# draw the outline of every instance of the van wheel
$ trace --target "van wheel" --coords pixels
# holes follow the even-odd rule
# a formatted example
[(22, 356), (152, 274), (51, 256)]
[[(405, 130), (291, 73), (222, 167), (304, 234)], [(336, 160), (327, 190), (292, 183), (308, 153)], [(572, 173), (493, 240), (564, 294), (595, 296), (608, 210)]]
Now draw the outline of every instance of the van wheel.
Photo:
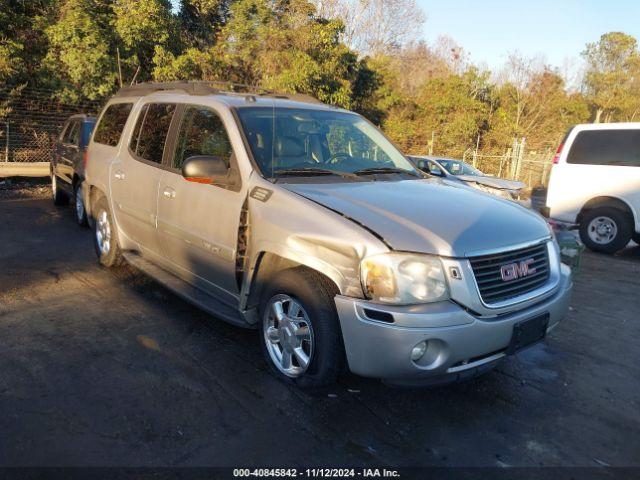
[(304, 267), (300, 267), (283, 271), (277, 275), (264, 291), (260, 304), (262, 327), (260, 331), (260, 343), (266, 360), (280, 379), (301, 387), (311, 388), (332, 384), (343, 370), (345, 363), (345, 353), (334, 298), (337, 293), (335, 285), (325, 277)]
[(86, 211), (84, 203), (83, 192), (83, 184), (81, 181), (74, 190), (74, 209), (76, 222), (83, 227), (88, 225)]
[(66, 194), (58, 187), (58, 183), (56, 175), (52, 171), (51, 176), (51, 181), (52, 197), (54, 204), (58, 206), (62, 205), (66, 205), (68, 202), (68, 198)]
[(633, 233), (631, 222), (625, 213), (613, 207), (601, 207), (588, 211), (582, 218), (579, 231), (582, 242), (590, 249), (594, 251), (612, 254), (624, 248), (629, 242)]
[(123, 261), (120, 249), (117, 242), (117, 231), (108, 204), (107, 200), (104, 196), (99, 198), (92, 210), (94, 211), (93, 234), (95, 251), (100, 263), (104, 266), (109, 268), (121, 265)]

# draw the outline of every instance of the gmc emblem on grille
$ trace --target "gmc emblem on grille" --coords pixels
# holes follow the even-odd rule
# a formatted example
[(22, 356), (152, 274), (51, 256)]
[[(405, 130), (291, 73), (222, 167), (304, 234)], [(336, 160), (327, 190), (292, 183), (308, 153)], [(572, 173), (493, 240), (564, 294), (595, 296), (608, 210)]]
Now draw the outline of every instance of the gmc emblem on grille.
[(501, 266), (500, 271), (502, 280), (506, 282), (527, 276), (536, 273), (536, 268), (531, 266), (534, 261), (533, 257), (522, 261)]

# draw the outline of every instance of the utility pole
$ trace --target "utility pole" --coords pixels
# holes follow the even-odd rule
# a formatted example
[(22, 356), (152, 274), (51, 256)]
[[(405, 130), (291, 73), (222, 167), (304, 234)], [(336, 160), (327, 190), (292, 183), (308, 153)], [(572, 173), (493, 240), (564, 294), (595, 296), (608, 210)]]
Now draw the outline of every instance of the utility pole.
[(9, 123), (7, 120), (6, 127), (6, 133), (5, 152), (5, 162), (9, 162), (9, 142), (10, 140)]
[(431, 139), (429, 143), (429, 150), (428, 155), (431, 156), (433, 155), (434, 142), (435, 138), (435, 131), (432, 131)]
[(121, 63), (120, 56), (119, 47), (117, 47), (117, 63), (118, 67), (119, 83), (121, 89), (123, 87), (123, 83), (121, 67)]

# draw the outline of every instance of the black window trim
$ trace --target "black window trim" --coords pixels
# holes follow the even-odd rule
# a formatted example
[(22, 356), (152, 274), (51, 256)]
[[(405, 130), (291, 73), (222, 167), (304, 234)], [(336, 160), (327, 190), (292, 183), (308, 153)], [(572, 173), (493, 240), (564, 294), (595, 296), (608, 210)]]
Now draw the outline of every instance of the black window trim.
[(236, 179), (234, 182), (224, 186), (216, 184), (212, 185), (216, 187), (234, 191), (236, 192), (240, 190), (242, 186), (242, 181), (237, 157), (233, 143), (229, 134), (229, 130), (219, 110), (211, 106), (207, 105), (190, 103), (180, 103), (181, 108), (179, 112), (176, 110), (168, 135), (168, 141), (165, 145), (165, 149), (162, 168), (172, 173), (182, 176), (181, 170), (171, 167), (177, 144), (178, 134), (186, 112), (189, 107), (210, 110), (219, 118), (230, 142), (232, 153), (229, 162), (229, 167), (228, 172), (230, 173), (235, 170), (236, 174), (231, 176)]
[[(109, 103), (105, 106), (96, 120), (89, 139), (87, 145), (90, 143), (95, 143), (107, 147), (114, 148), (118, 148), (122, 141), (127, 125), (131, 119), (131, 113), (135, 107), (136, 102), (130, 99), (120, 101), (114, 101)], [(131, 105), (131, 109), (130, 109), (126, 120), (121, 131), (117, 144), (115, 145), (108, 144), (96, 141), (95, 136), (105, 114), (109, 108), (115, 105), (120, 105), (122, 104), (127, 104)]]
[(178, 102), (150, 100), (142, 104), (138, 113), (132, 126), (134, 131), (143, 110), (144, 110), (144, 116), (140, 131), (138, 133), (138, 139), (136, 139), (136, 150), (137, 148), (140, 134), (142, 131), (148, 110), (148, 106), (154, 104), (166, 104), (175, 105), (175, 110), (174, 110), (165, 141), (163, 149), (163, 156), (160, 162), (154, 162), (143, 158), (131, 149), (131, 137), (127, 143), (127, 149), (130, 156), (135, 160), (141, 163), (167, 171), (171, 171), (174, 169), (169, 169), (166, 165), (165, 161), (167, 156), (168, 148), (172, 142), (172, 130), (177, 119), (181, 116), (182, 104)]

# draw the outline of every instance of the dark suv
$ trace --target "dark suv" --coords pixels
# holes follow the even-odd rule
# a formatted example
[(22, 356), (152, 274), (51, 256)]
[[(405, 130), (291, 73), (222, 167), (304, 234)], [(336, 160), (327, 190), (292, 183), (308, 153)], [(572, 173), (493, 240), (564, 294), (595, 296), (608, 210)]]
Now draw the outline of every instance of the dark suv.
[(82, 191), (86, 161), (87, 146), (97, 119), (83, 114), (78, 114), (70, 117), (66, 122), (59, 137), (56, 142), (54, 153), (51, 165), (51, 179), (53, 200), (56, 205), (68, 204), (69, 199), (73, 199), (75, 215), (78, 223), (83, 226), (87, 224), (87, 218), (84, 206)]

